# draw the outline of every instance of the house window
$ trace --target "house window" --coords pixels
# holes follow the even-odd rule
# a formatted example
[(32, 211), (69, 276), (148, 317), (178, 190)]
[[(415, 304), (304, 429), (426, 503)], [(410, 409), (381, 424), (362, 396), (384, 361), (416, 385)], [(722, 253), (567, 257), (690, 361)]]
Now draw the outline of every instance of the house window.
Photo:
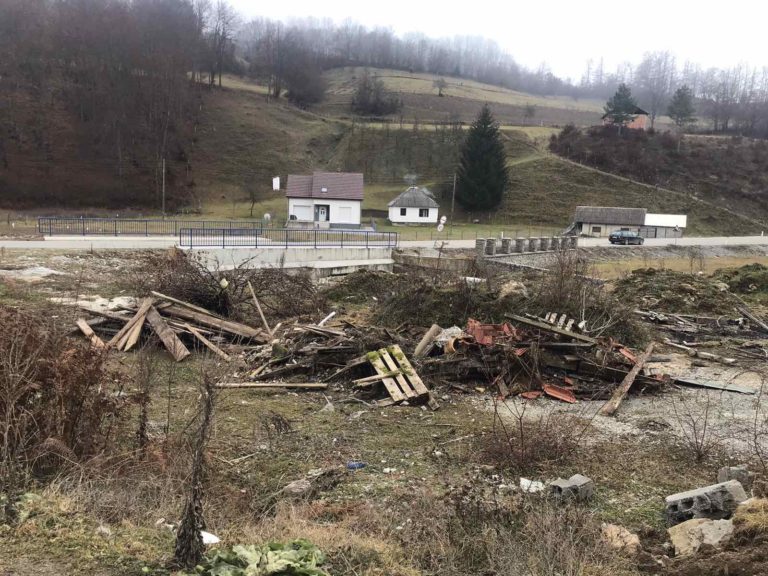
[(429, 209), (427, 208), (420, 208), (419, 211), (419, 217), (422, 218), (428, 218), (429, 216)]
[(601, 227), (599, 226), (593, 226), (592, 229), (592, 234), (600, 234), (601, 232)]
[(400, 216), (406, 216), (407, 212), (407, 208), (400, 208)]

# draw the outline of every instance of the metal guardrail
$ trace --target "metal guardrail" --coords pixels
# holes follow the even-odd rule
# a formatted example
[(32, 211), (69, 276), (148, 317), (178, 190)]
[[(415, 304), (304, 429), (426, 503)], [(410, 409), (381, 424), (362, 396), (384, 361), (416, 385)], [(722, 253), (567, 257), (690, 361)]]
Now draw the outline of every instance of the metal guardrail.
[(184, 228), (179, 231), (179, 245), (186, 248), (207, 247), (229, 248), (234, 247), (257, 247), (261, 248), (278, 247), (312, 247), (316, 248), (329, 247), (397, 247), (399, 236), (397, 232), (383, 232), (352, 230), (290, 229), (267, 228), (257, 229), (219, 228), (221, 229)]
[(181, 229), (244, 229), (253, 230), (270, 229), (272, 224), (259, 221), (194, 220), (107, 218), (44, 217), (39, 217), (38, 222), (38, 234), (50, 236), (62, 235), (101, 236), (178, 236)]

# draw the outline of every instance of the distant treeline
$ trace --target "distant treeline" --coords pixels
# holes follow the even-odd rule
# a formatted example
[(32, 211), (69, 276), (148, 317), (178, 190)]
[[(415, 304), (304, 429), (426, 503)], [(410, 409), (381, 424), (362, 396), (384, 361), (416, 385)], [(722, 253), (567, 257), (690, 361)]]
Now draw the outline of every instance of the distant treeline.
[[(232, 37), (236, 15), (225, 3), (213, 8), (209, 3), (180, 0), (1, 0), (0, 5), (0, 181), (20, 205), (35, 202), (55, 203), (58, 196), (66, 196), (69, 203), (73, 195), (60, 189), (68, 184), (50, 172), (57, 163), (67, 163), (72, 182), (76, 173), (91, 174), (95, 196), (81, 194), (83, 202), (116, 206), (144, 203), (161, 193), (163, 162), (166, 159), (166, 182), (169, 200), (181, 196), (187, 186), (187, 145), (197, 107), (193, 79), (212, 83), (233, 50)], [(35, 172), (49, 175), (47, 187), (33, 186)]]

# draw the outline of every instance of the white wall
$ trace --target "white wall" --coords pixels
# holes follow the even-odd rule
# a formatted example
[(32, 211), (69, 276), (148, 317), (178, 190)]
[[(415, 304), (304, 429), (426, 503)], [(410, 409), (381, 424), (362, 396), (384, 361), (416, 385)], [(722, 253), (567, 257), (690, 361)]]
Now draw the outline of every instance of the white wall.
[(308, 198), (289, 198), (289, 204), (288, 209), (289, 215), (295, 215), (297, 220), (304, 221), (314, 221), (314, 205), (328, 205), (330, 211), (329, 222), (333, 224), (352, 224), (359, 225), (361, 221), (361, 201), (355, 200), (339, 200)]
[(389, 207), (389, 220), (394, 223), (412, 223), (433, 224), (438, 222), (438, 208), (429, 208), (429, 217), (419, 217), (419, 208), (412, 208), (414, 207), (405, 208), (406, 214), (402, 216), (400, 207)]

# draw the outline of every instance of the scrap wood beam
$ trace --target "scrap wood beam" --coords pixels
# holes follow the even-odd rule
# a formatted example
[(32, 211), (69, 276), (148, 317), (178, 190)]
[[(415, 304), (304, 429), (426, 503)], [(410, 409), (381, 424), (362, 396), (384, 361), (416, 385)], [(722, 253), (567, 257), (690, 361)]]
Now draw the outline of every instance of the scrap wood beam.
[(320, 382), (304, 383), (278, 382), (241, 382), (237, 383), (220, 383), (215, 385), (216, 388), (224, 389), (226, 388), (235, 389), (239, 388), (244, 389), (259, 389), (282, 388), (313, 389), (322, 390), (327, 388), (329, 384)]
[(637, 358), (637, 362), (626, 376), (619, 387), (615, 391), (611, 398), (599, 411), (600, 415), (607, 416), (612, 416), (618, 409), (644, 365), (653, 352), (655, 343), (651, 342), (641, 356)]
[(196, 337), (201, 343), (218, 356), (226, 361), (230, 361), (231, 357), (218, 347), (210, 341), (199, 331), (188, 323), (185, 323), (183, 327)]
[(146, 315), (154, 303), (154, 298), (145, 298), (139, 308), (136, 314), (124, 325), (122, 329), (118, 331), (108, 343), (107, 345), (111, 347), (116, 345), (118, 349), (121, 342), (137, 323), (143, 322)]
[(80, 330), (90, 341), (92, 346), (95, 348), (103, 349), (106, 348), (106, 344), (94, 332), (89, 324), (84, 319), (80, 318), (75, 322)]
[(566, 337), (595, 345), (599, 342), (594, 338), (590, 337), (583, 334), (572, 332), (547, 323), (513, 314), (506, 314), (505, 317), (516, 322), (521, 323)]
[(146, 314), (146, 320), (151, 326), (173, 358), (178, 362), (190, 355), (190, 352), (172, 329), (168, 325), (163, 318), (153, 306), (151, 306)]

